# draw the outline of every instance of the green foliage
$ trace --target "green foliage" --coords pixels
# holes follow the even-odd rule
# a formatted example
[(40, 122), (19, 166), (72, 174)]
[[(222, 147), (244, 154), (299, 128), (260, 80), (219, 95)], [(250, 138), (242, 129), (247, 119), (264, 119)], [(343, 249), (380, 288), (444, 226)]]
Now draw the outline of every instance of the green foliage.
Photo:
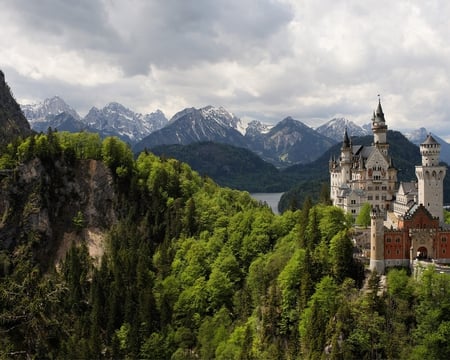
[(133, 154), (130, 147), (122, 141), (115, 137), (108, 137), (103, 140), (101, 150), (101, 154), (103, 162), (112, 170), (113, 174), (117, 175), (120, 178), (125, 178), (128, 176), (130, 176), (133, 168)]
[(189, 164), (193, 169), (201, 174), (207, 175), (220, 185), (242, 190), (253, 192), (274, 192), (286, 190), (289, 185), (286, 185), (281, 177), (279, 172), (273, 165), (266, 162), (250, 151), (246, 149), (220, 143), (206, 142), (200, 142), (187, 145), (165, 145), (152, 148), (152, 152), (160, 156), (170, 157)]
[[(47, 165), (64, 160), (65, 165), (91, 158), (106, 161), (117, 183), (118, 201), (115, 224), (107, 232), (104, 255), (98, 262), (91, 258), (86, 244), (81, 241), (74, 243), (57, 267), (50, 266), (45, 273), (36, 254), (36, 248), (51, 246), (40, 232), (30, 231), (21, 243), (0, 250), (0, 358), (28, 357), (35, 358), (256, 359), (299, 359), (303, 358), (366, 359), (448, 358), (450, 354), (447, 340), (449, 335), (450, 283), (448, 276), (428, 270), (418, 279), (410, 278), (405, 271), (391, 270), (387, 275), (387, 292), (381, 285), (381, 277), (374, 273), (368, 277), (366, 287), (359, 289), (364, 279), (361, 265), (354, 260), (351, 238), (351, 220), (341, 210), (323, 203), (315, 205), (309, 200), (304, 201), (301, 209), (292, 208), (279, 215), (254, 201), (248, 193), (220, 187), (210, 179), (201, 177), (188, 166), (176, 160), (160, 158), (145, 151), (134, 161), (127, 145), (114, 138), (101, 141), (95, 135), (48, 132), (24, 140), (8, 147), (4, 158), (6, 168), (22, 161), (33, 161), (37, 155)], [(20, 212), (24, 217), (34, 214), (40, 202), (34, 193)], [(72, 214), (72, 225), (79, 229), (89, 226), (88, 219), (77, 208)]]
[(77, 159), (94, 159), (98, 160), (101, 159), (102, 143), (99, 134), (86, 132), (73, 133), (65, 132), (57, 132), (56, 135), (59, 141), (60, 145), (62, 149), (65, 154), (71, 156), (69, 153), (73, 153), (73, 156)]
[(80, 230), (85, 227), (85, 221), (83, 213), (80, 211), (79, 210), (72, 220), (73, 225), (75, 226), (77, 230)]
[(370, 225), (371, 221), (370, 215), (371, 213), (371, 206), (369, 203), (365, 203), (361, 208), (359, 213), (355, 220), (355, 224), (362, 227), (366, 228)]
[(444, 210), (444, 216), (445, 222), (446, 224), (450, 224), (450, 211), (446, 210)]

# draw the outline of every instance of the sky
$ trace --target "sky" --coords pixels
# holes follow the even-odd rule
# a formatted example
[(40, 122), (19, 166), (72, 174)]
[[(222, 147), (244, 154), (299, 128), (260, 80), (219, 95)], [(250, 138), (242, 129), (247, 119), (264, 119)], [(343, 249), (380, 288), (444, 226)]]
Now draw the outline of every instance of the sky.
[(360, 125), (369, 123), (380, 96), (388, 127), (395, 130), (415, 129), (422, 127), (450, 141), (450, 27), (448, 23), (450, 5), (449, 1), (363, 0), (76, 0), (0, 0), (0, 67), (17, 101), (22, 104), (38, 103), (57, 94), (83, 116), (94, 106), (101, 108), (114, 101), (143, 114), (160, 109), (169, 118), (186, 107), (221, 106), (244, 120), (255, 119), (265, 123), (277, 123), (289, 115), (314, 128), (335, 117), (344, 117)]

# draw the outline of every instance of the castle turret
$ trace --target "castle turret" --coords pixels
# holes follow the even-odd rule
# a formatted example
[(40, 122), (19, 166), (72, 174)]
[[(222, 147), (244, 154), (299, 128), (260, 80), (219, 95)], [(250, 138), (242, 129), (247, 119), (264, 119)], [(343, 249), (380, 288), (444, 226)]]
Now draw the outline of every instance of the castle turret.
[(416, 166), (416, 175), (418, 179), (418, 200), (419, 204), (423, 204), (431, 214), (433, 216), (439, 218), (441, 224), (444, 222), (443, 207), (443, 181), (446, 174), (446, 166), (439, 166), (440, 151), (441, 145), (429, 134), (424, 142), (420, 144), (420, 151), (422, 158), (422, 166)]
[(372, 122), (372, 128), (374, 139), (374, 145), (380, 149), (384, 155), (387, 155), (389, 146), (387, 142), (387, 127), (384, 114), (382, 108), (380, 99), (379, 98), (378, 106), (376, 110), (373, 115)]
[(373, 207), (371, 213), (371, 223), (370, 242), (371, 246), (370, 257), (370, 264), (369, 266), (371, 271), (376, 270), (378, 274), (384, 274), (385, 270), (384, 249), (384, 214), (382, 210), (378, 207)]
[(348, 182), (351, 178), (352, 156), (352, 148), (351, 141), (348, 136), (347, 129), (348, 128), (345, 128), (343, 144), (341, 148), (341, 159), (340, 163), (341, 171), (341, 184), (344, 184)]

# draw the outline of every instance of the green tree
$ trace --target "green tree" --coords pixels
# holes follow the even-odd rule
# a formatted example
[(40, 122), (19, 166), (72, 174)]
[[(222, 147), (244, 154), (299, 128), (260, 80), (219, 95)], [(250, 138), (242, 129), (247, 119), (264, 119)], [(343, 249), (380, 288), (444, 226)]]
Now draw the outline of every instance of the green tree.
[(327, 325), (336, 312), (339, 304), (335, 303), (338, 296), (338, 287), (331, 277), (325, 276), (317, 285), (316, 290), (308, 303), (308, 307), (305, 310), (299, 325), (301, 344), (301, 350), (303, 358), (320, 358), (327, 344), (327, 338), (326, 333)]
[(360, 210), (359, 214), (358, 215), (355, 220), (356, 225), (366, 228), (370, 225), (371, 221), (370, 215), (371, 211), (371, 205), (368, 203), (364, 203)]
[(332, 272), (334, 277), (339, 284), (343, 282), (346, 277), (355, 277), (354, 270), (355, 269), (353, 257), (353, 245), (350, 239), (346, 230), (342, 230), (333, 237), (330, 243), (330, 257)]
[(114, 172), (112, 173), (116, 175), (120, 178), (125, 178), (131, 175), (133, 166), (133, 154), (131, 150), (127, 144), (120, 140), (116, 137), (108, 137), (103, 140), (101, 151), (103, 162)]

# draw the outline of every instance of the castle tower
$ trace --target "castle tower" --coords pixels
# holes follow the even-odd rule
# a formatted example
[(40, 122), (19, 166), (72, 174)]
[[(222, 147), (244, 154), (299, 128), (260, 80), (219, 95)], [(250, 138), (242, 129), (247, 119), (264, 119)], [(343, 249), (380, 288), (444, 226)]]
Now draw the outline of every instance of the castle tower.
[(372, 128), (374, 139), (374, 145), (378, 147), (384, 155), (387, 155), (388, 150), (389, 146), (387, 142), (387, 127), (384, 115), (382, 108), (380, 98), (377, 108), (373, 115), (372, 122)]
[(443, 206), (443, 181), (446, 174), (446, 166), (439, 166), (440, 151), (441, 145), (429, 134), (424, 142), (420, 144), (420, 151), (422, 158), (422, 166), (416, 166), (415, 172), (418, 179), (418, 200), (419, 204), (423, 204), (431, 214), (433, 216), (439, 218), (440, 223), (444, 223)]
[(373, 207), (371, 213), (371, 221), (370, 242), (371, 246), (370, 257), (370, 264), (369, 266), (371, 271), (376, 270), (378, 274), (384, 274), (385, 270), (384, 251), (384, 214), (379, 207)]
[(341, 159), (340, 163), (341, 169), (341, 184), (344, 184), (350, 181), (351, 177), (352, 157), (352, 147), (351, 142), (348, 136), (347, 130), (345, 127), (343, 146), (342, 144), (341, 153)]
[(339, 190), (341, 187), (349, 182), (351, 178), (352, 158), (352, 148), (351, 141), (348, 136), (347, 128), (345, 128), (343, 143), (341, 149), (341, 153), (339, 159), (330, 158), (329, 164), (330, 178), (330, 198), (335, 206), (337, 205)]

